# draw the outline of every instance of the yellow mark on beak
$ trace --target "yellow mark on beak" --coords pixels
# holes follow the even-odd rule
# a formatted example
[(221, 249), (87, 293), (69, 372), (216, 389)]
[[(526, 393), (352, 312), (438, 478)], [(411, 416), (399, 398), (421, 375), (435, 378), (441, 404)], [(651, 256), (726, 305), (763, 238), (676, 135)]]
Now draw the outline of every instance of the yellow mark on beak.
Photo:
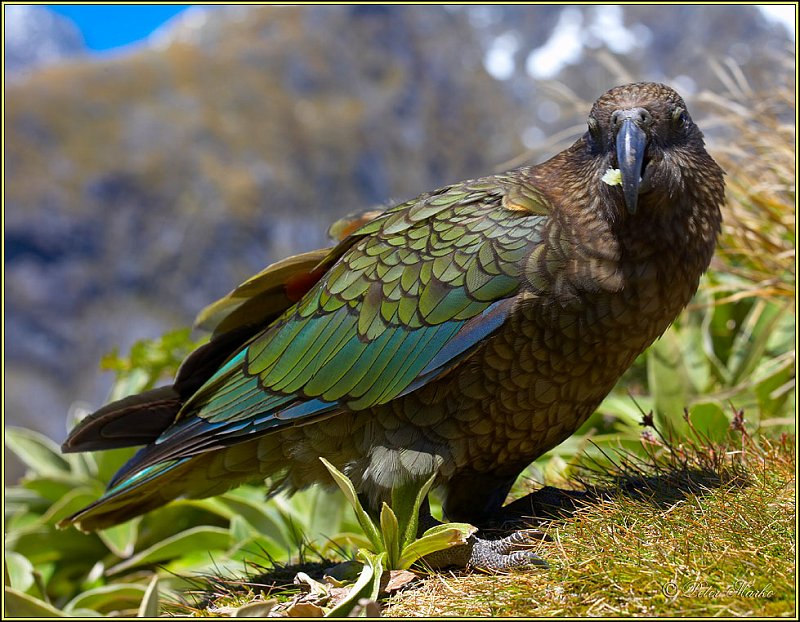
[(620, 169), (608, 168), (600, 180), (610, 186), (622, 185), (622, 178)]

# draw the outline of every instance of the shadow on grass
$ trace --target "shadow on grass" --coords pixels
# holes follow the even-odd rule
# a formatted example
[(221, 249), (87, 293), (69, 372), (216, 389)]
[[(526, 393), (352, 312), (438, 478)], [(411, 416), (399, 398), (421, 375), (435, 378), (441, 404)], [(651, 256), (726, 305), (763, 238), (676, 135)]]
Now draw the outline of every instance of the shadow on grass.
[(601, 458), (584, 455), (580, 457), (576, 466), (577, 473), (571, 479), (572, 488), (566, 489), (546, 486), (506, 505), (495, 523), (487, 527), (493, 535), (501, 536), (512, 530), (525, 526), (534, 527), (559, 519), (567, 519), (581, 508), (623, 498), (649, 504), (658, 509), (667, 509), (687, 497), (704, 496), (719, 488), (734, 488), (747, 486), (751, 482), (747, 461), (764, 454), (741, 426), (732, 425), (732, 431), (741, 436), (740, 449), (733, 450), (730, 444), (721, 445), (712, 441), (693, 428), (687, 414), (685, 419), (694, 438), (683, 439), (678, 444), (652, 426), (652, 414), (644, 416), (643, 423), (646, 427), (643, 437), (644, 456), (620, 449), (614, 450), (603, 449), (595, 445)]

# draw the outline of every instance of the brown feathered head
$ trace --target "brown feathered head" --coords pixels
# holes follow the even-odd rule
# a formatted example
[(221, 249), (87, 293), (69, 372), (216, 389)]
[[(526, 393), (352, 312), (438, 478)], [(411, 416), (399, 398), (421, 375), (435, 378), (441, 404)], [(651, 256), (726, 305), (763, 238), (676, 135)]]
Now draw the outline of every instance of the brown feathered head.
[(695, 188), (704, 188), (712, 204), (717, 205), (722, 202), (723, 190), (722, 171), (705, 150), (702, 133), (692, 120), (682, 97), (671, 88), (663, 84), (642, 82), (613, 88), (595, 102), (588, 119), (588, 130), (583, 139), (599, 168), (602, 180), (614, 196), (621, 197), (628, 214), (635, 214), (648, 195), (652, 197), (650, 208), (657, 209), (659, 202), (672, 201), (682, 196), (688, 199), (698, 199)]

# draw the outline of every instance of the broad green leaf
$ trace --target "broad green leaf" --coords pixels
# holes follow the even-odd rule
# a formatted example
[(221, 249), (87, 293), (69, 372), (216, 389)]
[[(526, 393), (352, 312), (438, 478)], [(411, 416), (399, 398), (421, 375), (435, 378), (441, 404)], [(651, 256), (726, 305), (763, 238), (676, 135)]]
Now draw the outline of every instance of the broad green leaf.
[(759, 378), (754, 389), (759, 405), (761, 419), (778, 416), (788, 411), (785, 407), (794, 390), (795, 384), (795, 363), (794, 356), (779, 360), (772, 359), (769, 365), (765, 365), (757, 371)]
[(133, 554), (138, 537), (142, 517), (139, 516), (118, 525), (101, 530), (97, 534), (103, 542), (115, 556), (122, 558), (130, 557)]
[(43, 575), (42, 584), (47, 586), (40, 594), (46, 593), (50, 602), (65, 603), (83, 590), (90, 589), (98, 585), (84, 585), (75, 578), (86, 577), (93, 565), (92, 560), (65, 558), (52, 563), (43, 565), (36, 565), (36, 569)]
[(204, 502), (213, 501), (222, 508), (220, 513), (225, 512), (230, 520), (234, 516), (239, 516), (252, 526), (257, 532), (266, 536), (281, 544), (288, 546), (291, 542), (289, 536), (289, 531), (280, 519), (280, 513), (263, 498), (263, 492), (259, 492), (259, 498), (255, 500), (241, 496), (237, 490), (213, 499), (201, 500)]
[(7, 448), (23, 462), (29, 469), (40, 475), (58, 475), (69, 474), (69, 464), (61, 455), (60, 449), (55, 442), (44, 435), (34, 431), (18, 427), (9, 426), (5, 428), (5, 440)]
[[(290, 503), (303, 506), (299, 509), (305, 520), (304, 533), (310, 543), (334, 537), (339, 532), (355, 527), (355, 523), (349, 518), (350, 514), (346, 511), (347, 505), (341, 495), (334, 491), (330, 491), (320, 486), (314, 486), (292, 496)], [(344, 525), (346, 515), (347, 519), (348, 526)]]
[(691, 407), (690, 412), (691, 421), (695, 429), (704, 437), (713, 441), (722, 442), (728, 437), (729, 421), (719, 403), (714, 401), (695, 404)]
[[(50, 563), (40, 564), (36, 566), (33, 572), (34, 586), (26, 592), (38, 598), (42, 598), (49, 601), (47, 597), (48, 591), (50, 586), (50, 582), (55, 575), (58, 568), (57, 563), (51, 562)], [(57, 591), (53, 591), (54, 595), (57, 595)]]
[[(200, 549), (182, 554), (163, 564), (163, 568), (169, 575), (197, 576), (202, 575), (208, 575), (233, 577), (242, 571), (242, 564), (240, 560), (232, 559), (224, 549), (201, 550)], [(252, 560), (252, 556), (246, 558)], [(160, 569), (162, 564), (158, 564)]]
[(384, 566), (385, 553), (373, 554), (365, 551), (360, 554), (365, 562), (361, 574), (347, 597), (327, 613), (325, 617), (349, 617), (350, 613), (362, 598), (377, 600), (380, 590), (380, 584)]
[(613, 416), (622, 421), (627, 425), (637, 428), (642, 420), (642, 409), (646, 414), (653, 407), (652, 402), (647, 396), (636, 396), (635, 402), (629, 395), (622, 395), (618, 393), (612, 393), (602, 402), (598, 409), (602, 413)]
[(327, 547), (329, 541), (340, 533), (359, 529), (356, 517), (348, 508), (349, 504), (339, 490), (328, 490), (320, 486), (315, 486), (298, 492), (289, 496), (284, 494), (276, 495), (268, 506), (275, 515), (287, 533), (287, 542), (295, 542), (301, 541), (319, 547)]
[(424, 482), (417, 480), (402, 486), (398, 486), (392, 489), (392, 507), (397, 517), (401, 532), (400, 541), (401, 549), (416, 539), (419, 519), (419, 511), (435, 479), (435, 472)]
[(258, 533), (256, 532), (249, 523), (239, 516), (234, 516), (230, 522), (229, 529), (231, 536), (233, 542), (239, 542), (254, 536)]
[(728, 363), (728, 368), (732, 376), (732, 382), (738, 383), (753, 371), (764, 352), (774, 327), (778, 324), (786, 308), (781, 309), (765, 300), (757, 300), (750, 312), (742, 324), (731, 349), (731, 356)]
[(104, 560), (98, 560), (86, 574), (81, 582), (81, 590), (87, 590), (102, 586), (107, 584), (105, 577), (105, 573), (107, 565)]
[(325, 459), (320, 456), (320, 459), (333, 478), (335, 482), (343, 492), (347, 500), (355, 512), (357, 520), (377, 552), (383, 552), (383, 543), (378, 530), (372, 520), (363, 508), (358, 497), (354, 487), (348, 478)]
[(136, 584), (127, 584), (120, 583), (101, 586), (83, 592), (71, 600), (64, 608), (65, 612), (70, 613), (77, 609), (88, 609), (104, 613), (138, 607), (146, 590), (144, 586)]
[(791, 310), (787, 309), (781, 313), (779, 320), (770, 332), (769, 338), (767, 342), (767, 350), (777, 353), (783, 353), (795, 350), (796, 336), (796, 316)]
[(380, 518), (381, 533), (386, 554), (386, 563), (388, 568), (393, 569), (400, 556), (400, 535), (398, 521), (392, 509), (384, 502), (381, 507)]
[(39, 508), (43, 511), (47, 508), (47, 502), (35, 492), (18, 485), (7, 488), (4, 495), (5, 515), (7, 519), (14, 515), (29, 511), (33, 511)]
[(477, 527), (464, 523), (446, 523), (429, 528), (422, 536), (404, 549), (398, 564), (398, 569), (407, 569), (418, 560), (428, 554), (455, 546), (465, 544), (469, 536), (477, 532)]
[(137, 617), (153, 618), (158, 616), (160, 612), (159, 585), (158, 576), (154, 575), (147, 587), (139, 607)]
[(109, 569), (109, 574), (114, 574), (141, 565), (163, 562), (195, 551), (227, 550), (232, 545), (230, 533), (227, 529), (205, 526), (198, 526), (182, 532), (164, 540), (138, 553)]
[[(655, 409), (662, 422), (666, 423), (668, 427), (674, 427), (684, 409), (688, 404), (688, 387), (690, 386), (683, 363), (679, 337), (675, 329), (669, 329), (647, 352), (647, 374), (649, 387), (655, 399)], [(683, 425), (678, 427), (683, 430)]]
[(41, 600), (29, 595), (6, 586), (4, 594), (4, 616), (12, 617), (31, 618), (67, 617), (67, 614), (57, 609), (51, 605)]
[(97, 498), (102, 491), (102, 487), (98, 484), (96, 490), (86, 485), (86, 481), (71, 474), (66, 472), (60, 472), (45, 476), (41, 476), (24, 479), (20, 486), (35, 492), (52, 504), (60, 500), (69, 493), (79, 487), (92, 491)]
[(705, 355), (714, 371), (715, 375), (725, 386), (732, 383), (731, 375), (725, 362), (730, 354), (730, 346), (733, 340), (732, 332), (730, 326), (736, 324), (734, 309), (739, 305), (730, 304), (716, 305), (703, 317), (702, 324), (703, 347)]
[(95, 534), (84, 534), (73, 528), (58, 531), (48, 526), (39, 524), (35, 527), (23, 530), (15, 530), (6, 534), (6, 549), (15, 551), (25, 556), (38, 568), (43, 564), (54, 561), (72, 559), (91, 567), (96, 560), (107, 554), (107, 549)]
[(227, 528), (227, 521), (220, 520), (217, 514), (202, 506), (196, 505), (193, 500), (179, 499), (142, 516), (139, 531), (137, 551), (158, 542), (168, 539), (185, 532), (188, 528), (203, 525)]
[(5, 585), (13, 588), (21, 592), (26, 592), (34, 583), (34, 568), (30, 561), (24, 556), (12, 551), (7, 551), (5, 555)]
[(703, 328), (698, 320), (691, 315), (688, 324), (677, 330), (679, 341), (683, 356), (682, 360), (688, 382), (687, 389), (691, 389), (694, 394), (702, 393), (708, 389), (711, 378), (711, 364), (705, 354), (703, 347)]
[(47, 524), (54, 525), (62, 519), (67, 517), (81, 509), (97, 499), (97, 495), (95, 491), (87, 487), (79, 487), (65, 493), (58, 501), (54, 502), (46, 512), (42, 516), (42, 521)]
[(62, 456), (69, 465), (69, 469), (74, 477), (84, 482), (97, 480), (97, 466), (92, 452), (84, 452), (80, 453), (69, 453)]

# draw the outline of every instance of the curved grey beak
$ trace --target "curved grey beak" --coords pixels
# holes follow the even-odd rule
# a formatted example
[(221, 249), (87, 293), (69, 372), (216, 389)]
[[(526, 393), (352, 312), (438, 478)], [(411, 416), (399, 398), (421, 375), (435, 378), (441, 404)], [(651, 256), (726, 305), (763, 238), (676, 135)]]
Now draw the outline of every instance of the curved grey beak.
[(616, 138), (616, 152), (622, 180), (622, 187), (626, 206), (629, 213), (634, 214), (637, 209), (639, 189), (641, 181), (642, 167), (644, 155), (647, 144), (647, 136), (645, 132), (634, 119), (634, 114), (626, 115), (635, 111), (622, 111), (623, 121)]

